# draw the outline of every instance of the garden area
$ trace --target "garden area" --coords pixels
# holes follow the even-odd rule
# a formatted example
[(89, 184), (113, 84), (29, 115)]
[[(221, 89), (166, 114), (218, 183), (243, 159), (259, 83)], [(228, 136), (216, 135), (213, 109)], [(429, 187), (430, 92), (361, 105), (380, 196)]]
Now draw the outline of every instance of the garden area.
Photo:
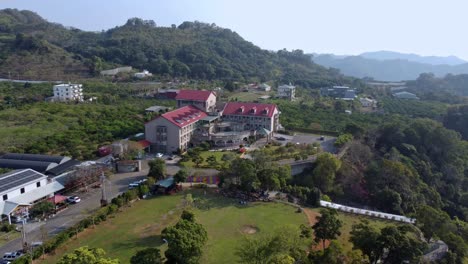
[(180, 163), (181, 166), (188, 168), (195, 168), (193, 167), (202, 168), (214, 168), (219, 169), (225, 167), (227, 162), (232, 160), (240, 156), (240, 153), (233, 151), (214, 151), (202, 150), (199, 148), (190, 149), (189, 152), (182, 156)]
[[(193, 199), (192, 211), (195, 213), (197, 222), (203, 225), (208, 234), (208, 240), (203, 249), (203, 253), (200, 263), (235, 263), (239, 261), (236, 251), (246, 238), (253, 238), (270, 234), (278, 230), (289, 230), (288, 228), (298, 228), (302, 224), (306, 224), (315, 222), (315, 216), (319, 215), (319, 209), (306, 209), (306, 214), (298, 212), (296, 208), (287, 204), (271, 202), (267, 203), (259, 202), (240, 204), (238, 200), (224, 197), (209, 190), (195, 189), (191, 191), (169, 196), (161, 196), (139, 201), (127, 207), (123, 207), (121, 212), (109, 217), (106, 221), (95, 227), (91, 227), (82, 232), (57, 249), (54, 254), (47, 256), (38, 263), (56, 263), (63, 255), (83, 246), (95, 247), (104, 249), (109, 257), (119, 259), (121, 263), (128, 263), (131, 257), (138, 251), (150, 247), (158, 247), (164, 252), (167, 248), (162, 239), (161, 232), (165, 227), (176, 224), (183, 209), (187, 207), (187, 195), (189, 192)], [(337, 240), (344, 246), (345, 251), (351, 251), (351, 244), (349, 240), (352, 225), (358, 223), (363, 219), (371, 220), (371, 225), (381, 227), (390, 223), (386, 221), (376, 220), (362, 216), (339, 213), (339, 218), (343, 221), (342, 234)], [(311, 238), (306, 239), (302, 238), (300, 242), (304, 249), (310, 248), (312, 242)]]

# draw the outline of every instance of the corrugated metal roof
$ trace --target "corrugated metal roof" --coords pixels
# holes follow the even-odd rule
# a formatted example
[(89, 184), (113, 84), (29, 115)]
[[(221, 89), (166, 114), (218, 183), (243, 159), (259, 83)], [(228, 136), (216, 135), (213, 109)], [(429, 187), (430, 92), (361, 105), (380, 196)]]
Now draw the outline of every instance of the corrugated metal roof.
[(31, 169), (26, 169), (24, 170), (18, 170), (13, 173), (10, 172), (2, 175), (0, 175), (0, 193), (4, 193), (9, 190), (14, 189), (31, 182), (36, 182), (47, 177), (47, 176)]
[(7, 159), (0, 159), (0, 168), (21, 169), (32, 169), (39, 172), (43, 173), (57, 166), (58, 165), (57, 163), (40, 161), (21, 160)]
[(70, 160), (65, 162), (46, 171), (46, 174), (49, 175), (57, 176), (67, 171), (72, 169), (77, 165), (81, 164), (81, 162), (77, 160), (72, 159)]
[(69, 160), (71, 159), (69, 157), (59, 156), (44, 155), (38, 154), (32, 154), (12, 153), (7, 153), (0, 157), (2, 159), (24, 160), (35, 161), (54, 163), (60, 164)]

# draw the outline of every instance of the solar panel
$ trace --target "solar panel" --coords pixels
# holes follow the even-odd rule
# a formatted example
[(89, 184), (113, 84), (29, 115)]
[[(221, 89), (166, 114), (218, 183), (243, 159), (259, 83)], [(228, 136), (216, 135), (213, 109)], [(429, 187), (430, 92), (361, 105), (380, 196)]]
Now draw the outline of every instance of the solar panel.
[(17, 186), (23, 185), (23, 184), (43, 178), (45, 175), (39, 173), (28, 169), (12, 175), (7, 175), (7, 177), (4, 177), (0, 178), (0, 192), (3, 192), (11, 189)]

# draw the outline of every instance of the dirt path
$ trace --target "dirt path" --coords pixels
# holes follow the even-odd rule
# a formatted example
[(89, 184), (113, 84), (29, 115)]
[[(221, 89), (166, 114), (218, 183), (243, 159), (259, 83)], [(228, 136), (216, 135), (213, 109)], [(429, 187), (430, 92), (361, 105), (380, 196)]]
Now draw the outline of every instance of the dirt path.
[[(312, 226), (317, 222), (316, 217), (320, 215), (319, 213), (311, 210), (312, 209), (307, 208), (303, 208), (303, 211), (306, 215), (308, 219), (309, 225)], [(322, 250), (324, 249), (322, 243), (317, 244), (319, 245), (313, 245), (312, 248), (313, 251)], [(330, 242), (331, 241), (325, 241), (325, 248), (329, 246)]]

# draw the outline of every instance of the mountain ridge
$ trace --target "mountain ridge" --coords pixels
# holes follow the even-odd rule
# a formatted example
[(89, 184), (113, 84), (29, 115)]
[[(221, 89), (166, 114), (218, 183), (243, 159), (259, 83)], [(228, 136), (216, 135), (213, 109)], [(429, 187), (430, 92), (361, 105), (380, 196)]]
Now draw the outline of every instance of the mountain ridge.
[[(22, 77), (37, 78), (39, 74), (27, 64), (29, 58), (34, 58), (40, 54), (51, 54), (79, 64), (76, 68), (69, 68), (56, 63), (51, 68), (52, 72), (42, 73), (50, 77), (54, 77), (54, 71), (63, 74), (58, 79), (67, 79), (67, 70), (82, 76), (82, 67), (87, 67), (90, 75), (96, 75), (102, 69), (118, 65), (128, 65), (138, 69), (146, 69), (157, 75), (164, 77), (232, 81), (262, 81), (273, 80), (279, 82), (291, 82), (306, 87), (318, 87), (334, 84), (343, 84), (355, 81), (354, 78), (344, 76), (337, 71), (329, 70), (324, 67), (314, 63), (300, 50), (282, 50), (275, 52), (264, 50), (245, 40), (238, 34), (228, 29), (201, 22), (184, 22), (178, 26), (164, 27), (157, 26), (154, 21), (130, 17), (126, 24), (101, 32), (89, 32), (74, 28), (65, 27), (59, 24), (49, 22), (33, 12), (6, 9), (0, 11), (0, 49), (0, 68), (4, 70), (0, 72), (4, 78), (7, 74), (6, 69), (15, 72), (21, 72)], [(21, 56), (24, 64), (13, 66), (11, 56)], [(27, 43), (20, 48), (17, 44), (23, 40)], [(43, 59), (45, 68), (52, 66)]]

